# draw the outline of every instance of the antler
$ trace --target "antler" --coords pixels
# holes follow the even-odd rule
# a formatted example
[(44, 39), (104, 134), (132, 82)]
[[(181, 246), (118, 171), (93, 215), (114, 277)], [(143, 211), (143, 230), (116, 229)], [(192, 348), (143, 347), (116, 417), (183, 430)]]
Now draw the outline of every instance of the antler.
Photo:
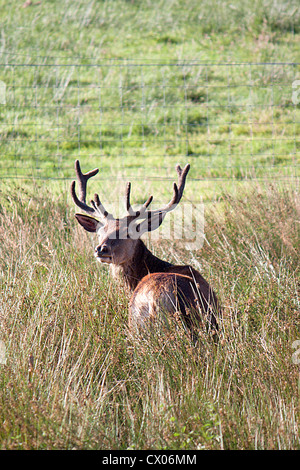
[(148, 218), (160, 213), (166, 214), (168, 212), (174, 210), (180, 201), (182, 197), (185, 185), (186, 177), (190, 169), (190, 165), (188, 164), (182, 169), (178, 163), (176, 166), (176, 170), (178, 174), (178, 184), (173, 183), (173, 196), (167, 205), (161, 208), (151, 211), (145, 211), (152, 200), (152, 195), (143, 206), (141, 210), (139, 215), (137, 216), (138, 218), (146, 215), (147, 214)]
[[(188, 164), (182, 169), (179, 164), (175, 166), (178, 176), (178, 184), (173, 183), (173, 195), (169, 203), (165, 206), (159, 209), (153, 210), (147, 210), (153, 199), (151, 195), (138, 211), (133, 210), (130, 201), (131, 183), (128, 181), (125, 192), (125, 206), (127, 211), (127, 215), (131, 217), (133, 221), (140, 219), (147, 219), (140, 224), (138, 230), (143, 231), (149, 231), (153, 230), (159, 226), (167, 213), (175, 209), (182, 197), (185, 185), (186, 177), (191, 166)], [(75, 160), (75, 169), (79, 186), (79, 198), (77, 195), (75, 189), (76, 183), (74, 180), (71, 185), (71, 192), (73, 200), (78, 207), (87, 213), (97, 215), (103, 218), (114, 218), (105, 208), (101, 202), (98, 194), (94, 194), (94, 200), (91, 201), (92, 207), (86, 203), (86, 195), (87, 181), (98, 173), (99, 169), (95, 169), (84, 174), (81, 170), (79, 160)]]
[(178, 186), (174, 181), (173, 186), (173, 196), (169, 203), (163, 208), (152, 211), (145, 211), (153, 200), (153, 196), (150, 196), (139, 211), (134, 211), (131, 206), (130, 199), (131, 183), (128, 181), (125, 192), (125, 205), (127, 210), (127, 214), (136, 218), (139, 218), (144, 216), (146, 212), (150, 216), (157, 213), (162, 212), (166, 213), (174, 209), (180, 201), (182, 197), (185, 185), (186, 177), (190, 169), (190, 165), (188, 164), (182, 169), (178, 163), (175, 168), (178, 174)]
[(98, 173), (99, 169), (97, 168), (84, 174), (81, 170), (79, 160), (75, 160), (75, 169), (78, 183), (79, 187), (79, 199), (75, 191), (76, 182), (74, 180), (71, 185), (71, 193), (74, 203), (81, 209), (86, 212), (90, 214), (100, 215), (102, 217), (107, 218), (110, 214), (106, 210), (100, 200), (98, 194), (94, 194), (94, 200), (91, 201), (93, 207), (87, 205), (86, 200), (86, 195), (87, 181)]
[(140, 216), (140, 214), (145, 212), (148, 206), (149, 206), (153, 199), (153, 196), (150, 196), (146, 202), (143, 205), (140, 211), (134, 211), (131, 206), (130, 199), (131, 184), (132, 183), (128, 182), (126, 187), (125, 194), (125, 208), (126, 206), (127, 213), (129, 216), (138, 217)]
[(130, 183), (128, 183), (125, 194), (126, 206), (128, 215), (132, 216), (133, 222), (139, 219), (145, 219), (140, 224), (136, 225), (135, 232), (140, 235), (145, 232), (154, 230), (159, 227), (167, 213), (175, 209), (182, 197), (185, 185), (186, 177), (191, 166), (188, 164), (182, 169), (179, 164), (175, 166), (178, 174), (178, 184), (173, 183), (173, 196), (167, 205), (159, 209), (147, 211), (147, 208), (152, 201), (153, 197), (151, 195), (139, 211), (135, 212), (130, 205)]
[(163, 208), (157, 211), (168, 212), (174, 209), (180, 201), (182, 197), (185, 185), (186, 177), (189, 171), (191, 165), (187, 164), (182, 170), (179, 164), (176, 165), (176, 170), (178, 174), (178, 186), (174, 181), (173, 186), (173, 196), (169, 203)]

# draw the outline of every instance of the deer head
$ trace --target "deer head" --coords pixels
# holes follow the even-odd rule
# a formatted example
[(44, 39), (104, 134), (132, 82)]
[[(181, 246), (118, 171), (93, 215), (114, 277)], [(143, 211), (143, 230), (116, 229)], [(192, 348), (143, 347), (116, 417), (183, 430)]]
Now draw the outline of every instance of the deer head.
[(72, 197), (76, 205), (89, 215), (75, 214), (76, 219), (87, 231), (97, 233), (99, 239), (99, 243), (95, 250), (95, 255), (98, 260), (103, 263), (112, 263), (116, 265), (122, 265), (128, 262), (132, 257), (135, 251), (137, 242), (144, 233), (152, 231), (159, 227), (167, 213), (173, 210), (181, 200), (185, 184), (186, 177), (190, 167), (189, 163), (183, 169), (177, 164), (176, 169), (178, 176), (178, 184), (173, 183), (173, 195), (169, 203), (161, 209), (147, 210), (153, 199), (151, 195), (139, 210), (134, 210), (131, 205), (130, 201), (131, 183), (127, 182), (125, 193), (125, 201), (126, 215), (121, 218), (116, 218), (106, 210), (97, 193), (89, 206), (86, 202), (86, 197), (87, 181), (98, 173), (99, 169), (95, 169), (87, 173), (82, 173), (79, 161), (76, 159), (75, 168), (79, 189), (79, 196), (77, 196), (75, 189), (76, 183), (74, 180), (71, 185), (71, 191)]

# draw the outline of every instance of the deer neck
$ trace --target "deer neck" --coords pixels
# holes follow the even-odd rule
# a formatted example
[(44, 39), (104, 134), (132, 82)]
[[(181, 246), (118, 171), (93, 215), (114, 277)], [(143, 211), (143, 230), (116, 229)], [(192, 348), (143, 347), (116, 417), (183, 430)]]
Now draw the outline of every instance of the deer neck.
[(145, 245), (142, 240), (138, 240), (136, 248), (133, 257), (129, 259), (126, 263), (118, 266), (115, 265), (111, 265), (112, 273), (114, 277), (121, 277), (124, 281), (126, 285), (129, 289), (133, 291), (143, 277), (150, 273), (160, 272), (164, 272), (168, 268), (172, 266), (172, 264), (162, 260), (155, 256), (151, 252)]

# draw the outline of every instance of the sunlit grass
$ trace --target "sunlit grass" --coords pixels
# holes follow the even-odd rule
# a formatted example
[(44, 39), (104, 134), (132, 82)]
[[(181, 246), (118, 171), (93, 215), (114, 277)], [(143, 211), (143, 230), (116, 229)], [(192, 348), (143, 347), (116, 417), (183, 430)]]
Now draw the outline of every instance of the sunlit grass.
[(128, 294), (110, 277), (105, 267), (96, 265), (92, 255), (93, 240), (75, 225), (72, 208), (65, 205), (65, 197), (11, 191), (9, 197), (1, 195), (1, 303), (0, 307), (1, 339), (6, 345), (7, 365), (0, 365), (1, 396), (0, 409), (2, 425), (0, 435), (2, 448), (89, 448), (246, 449), (299, 448), (299, 425), (298, 366), (292, 362), (292, 344), (299, 336), (299, 229), (297, 223), (299, 204), (297, 191), (281, 191), (275, 187), (257, 186), (245, 194), (234, 198), (224, 195), (223, 201), (206, 212), (206, 243), (200, 252), (177, 251), (175, 242), (164, 241), (152, 246), (155, 253), (177, 262), (194, 264), (215, 286), (224, 308), (219, 344), (215, 344), (202, 332), (199, 348), (192, 348), (183, 330), (172, 330), (167, 334), (157, 331), (149, 340), (132, 338), (127, 329)]

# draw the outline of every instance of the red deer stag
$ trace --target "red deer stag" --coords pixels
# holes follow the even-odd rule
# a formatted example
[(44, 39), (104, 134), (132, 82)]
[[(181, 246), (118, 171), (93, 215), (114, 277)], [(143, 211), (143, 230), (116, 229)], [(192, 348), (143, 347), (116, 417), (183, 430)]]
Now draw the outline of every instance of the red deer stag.
[(95, 249), (95, 256), (99, 262), (110, 264), (114, 275), (118, 274), (122, 276), (127, 286), (133, 291), (129, 305), (129, 328), (135, 330), (145, 329), (150, 320), (154, 320), (162, 315), (164, 319), (166, 314), (174, 315), (179, 312), (183, 321), (184, 325), (188, 327), (193, 337), (195, 329), (204, 323), (215, 333), (218, 328), (217, 317), (220, 313), (220, 309), (216, 295), (206, 280), (192, 267), (187, 265), (177, 266), (162, 260), (152, 254), (140, 238), (143, 233), (158, 228), (167, 213), (175, 208), (182, 198), (186, 177), (190, 167), (187, 163), (183, 170), (178, 164), (176, 168), (178, 175), (178, 185), (173, 183), (173, 197), (165, 207), (155, 210), (147, 210), (154, 197), (149, 197), (139, 210), (135, 211), (132, 207), (130, 201), (130, 194), (131, 184), (127, 183), (125, 194), (125, 201), (127, 213), (123, 218), (115, 218), (104, 207), (96, 193), (89, 206), (86, 202), (87, 180), (98, 173), (98, 169), (83, 174), (78, 160), (76, 160), (75, 167), (79, 188), (79, 197), (75, 191), (75, 180), (71, 186), (71, 193), (75, 204), (89, 215), (75, 214), (76, 219), (87, 231), (97, 233), (99, 240), (99, 244)]

